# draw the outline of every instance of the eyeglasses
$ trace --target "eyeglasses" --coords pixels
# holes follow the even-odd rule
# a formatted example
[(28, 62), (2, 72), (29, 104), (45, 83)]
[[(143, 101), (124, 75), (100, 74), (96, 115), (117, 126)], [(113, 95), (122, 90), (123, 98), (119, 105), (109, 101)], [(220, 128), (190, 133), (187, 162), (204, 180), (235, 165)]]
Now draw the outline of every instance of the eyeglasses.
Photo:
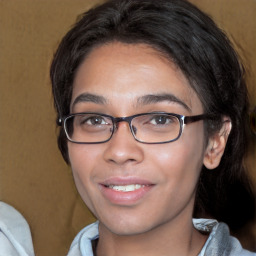
[(107, 142), (111, 139), (114, 133), (118, 128), (118, 123), (123, 122), (128, 122), (132, 134), (137, 142), (149, 144), (158, 144), (172, 142), (179, 139), (184, 129), (184, 125), (202, 120), (211, 118), (210, 116), (205, 114), (192, 116), (185, 116), (172, 113), (158, 112), (153, 112), (151, 113), (146, 113), (138, 114), (126, 117), (115, 117), (108, 115), (97, 113), (79, 113), (71, 114), (58, 120), (58, 124), (63, 126), (68, 140), (75, 143), (82, 144), (95, 144)]

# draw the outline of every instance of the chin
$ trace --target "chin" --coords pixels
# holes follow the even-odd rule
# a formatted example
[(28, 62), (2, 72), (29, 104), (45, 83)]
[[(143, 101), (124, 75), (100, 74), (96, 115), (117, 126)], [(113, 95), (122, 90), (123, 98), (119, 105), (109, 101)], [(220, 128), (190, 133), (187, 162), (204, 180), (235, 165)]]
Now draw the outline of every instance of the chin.
[(161, 225), (161, 223), (156, 223), (154, 226), (154, 221), (146, 220), (145, 219), (144, 215), (143, 218), (138, 218), (134, 219), (134, 218), (129, 219), (129, 217), (125, 217), (122, 219), (116, 220), (118, 219), (112, 218), (110, 222), (106, 221), (101, 221), (100, 219), (100, 226), (105, 229), (105, 228), (109, 230), (112, 233), (121, 236), (127, 236), (138, 235), (146, 233), (156, 227)]

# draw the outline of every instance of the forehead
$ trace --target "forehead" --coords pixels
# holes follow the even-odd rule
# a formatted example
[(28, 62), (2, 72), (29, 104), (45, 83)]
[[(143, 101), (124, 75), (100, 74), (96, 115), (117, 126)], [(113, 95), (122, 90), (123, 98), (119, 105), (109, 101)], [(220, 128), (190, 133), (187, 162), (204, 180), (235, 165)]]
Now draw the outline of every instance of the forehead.
[(162, 54), (146, 44), (126, 44), (117, 42), (113, 42), (98, 47), (92, 50), (78, 69), (74, 80), (73, 87), (71, 106), (79, 95), (86, 93), (97, 95), (104, 98), (105, 103), (121, 104), (121, 105), (138, 103), (138, 100), (145, 95), (160, 95), (172, 94), (186, 104), (190, 108), (200, 107), (201, 103), (181, 70)]

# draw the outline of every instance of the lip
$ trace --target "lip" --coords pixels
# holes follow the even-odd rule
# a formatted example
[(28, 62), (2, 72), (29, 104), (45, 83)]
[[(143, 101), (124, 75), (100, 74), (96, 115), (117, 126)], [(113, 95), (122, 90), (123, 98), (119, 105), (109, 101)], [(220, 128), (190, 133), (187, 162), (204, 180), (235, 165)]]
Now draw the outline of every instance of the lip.
[[(117, 177), (113, 178), (110, 178), (99, 184), (100, 191), (104, 197), (106, 199), (112, 203), (112, 204), (121, 205), (125, 205), (127, 206), (136, 204), (136, 203), (149, 194), (155, 185), (148, 181), (147, 180), (135, 177), (123, 178), (125, 177)], [(126, 185), (130, 185), (131, 184), (136, 184), (143, 185), (142, 187), (133, 191), (126, 192), (118, 191), (108, 187), (106, 186), (113, 185), (118, 185), (122, 186)]]

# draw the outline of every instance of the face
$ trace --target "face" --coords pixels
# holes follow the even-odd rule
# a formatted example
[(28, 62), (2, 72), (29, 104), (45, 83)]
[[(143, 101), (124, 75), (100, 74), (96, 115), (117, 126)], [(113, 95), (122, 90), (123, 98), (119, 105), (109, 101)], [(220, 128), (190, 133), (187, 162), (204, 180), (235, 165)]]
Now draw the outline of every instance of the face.
[[(88, 207), (100, 221), (100, 224), (112, 233), (127, 235), (138, 234), (153, 230), (166, 224), (182, 226), (189, 221), (191, 222), (196, 186), (205, 154), (203, 121), (199, 121), (185, 126), (181, 137), (176, 141), (164, 144), (145, 144), (138, 142), (134, 139), (126, 122), (120, 122), (117, 129), (110, 141), (100, 144), (77, 144), (68, 142), (68, 150), (75, 183), (82, 198)], [(72, 99), (70, 107), (70, 113), (87, 112), (94, 112), (106, 114), (116, 117), (123, 117), (147, 112), (160, 111), (185, 115), (197, 115), (203, 113), (203, 107), (197, 96), (192, 90), (182, 72), (172, 63), (148, 46), (141, 44), (129, 45), (115, 42), (95, 48), (80, 66), (74, 80)], [(149, 95), (156, 95), (155, 100), (143, 100)], [(126, 189), (132, 190), (128, 192), (122, 191)]]

